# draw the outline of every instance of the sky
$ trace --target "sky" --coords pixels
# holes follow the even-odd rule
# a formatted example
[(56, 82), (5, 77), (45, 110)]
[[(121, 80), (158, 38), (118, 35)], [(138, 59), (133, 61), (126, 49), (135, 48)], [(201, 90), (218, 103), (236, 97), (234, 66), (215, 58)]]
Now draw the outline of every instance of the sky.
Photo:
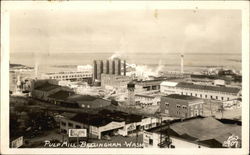
[(101, 53), (122, 53), (133, 52), (137, 53), (142, 52), (151, 53), (155, 52), (160, 53), (241, 53), (241, 12), (238, 10), (179, 10), (155, 9), (133, 10), (91, 10), (77, 9), (71, 10), (53, 9), (26, 9), (12, 10), (10, 13), (10, 53), (27, 52), (50, 53), (88, 53), (92, 52)]

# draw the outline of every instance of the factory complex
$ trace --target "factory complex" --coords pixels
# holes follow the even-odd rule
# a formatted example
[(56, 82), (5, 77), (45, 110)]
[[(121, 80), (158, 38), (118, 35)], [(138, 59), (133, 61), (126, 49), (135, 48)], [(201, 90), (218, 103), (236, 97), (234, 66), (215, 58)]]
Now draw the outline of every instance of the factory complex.
[[(136, 135), (140, 134), (143, 138), (142, 142), (145, 147), (155, 147), (180, 148), (191, 147), (195, 148), (220, 147), (229, 147), (224, 143), (230, 135), (236, 136), (241, 140), (241, 125), (238, 120), (224, 120), (215, 116), (212, 112), (210, 116), (204, 115), (208, 110), (212, 111), (212, 102), (215, 103), (217, 113), (225, 111), (222, 102), (233, 102), (234, 105), (241, 101), (241, 87), (226, 85), (225, 81), (216, 78), (212, 84), (191, 81), (192, 76), (184, 72), (184, 55), (181, 55), (181, 65), (180, 72), (168, 73), (157, 76), (151, 76), (147, 79), (141, 79), (135, 74), (128, 74), (129, 65), (125, 61), (118, 58), (103, 60), (93, 60), (93, 65), (85, 66), (78, 66), (76, 71), (68, 71), (43, 74), (41, 78), (32, 79), (27, 87), (29, 92), (27, 96), (34, 102), (38, 101), (44, 103), (47, 110), (49, 106), (58, 107), (51, 110), (52, 116), (57, 118), (59, 133), (69, 138), (71, 129), (82, 129), (86, 130), (86, 138), (94, 140), (104, 140), (111, 139), (115, 136), (132, 137)], [(21, 83), (19, 78), (17, 90), (21, 89)], [(233, 123), (228, 123), (228, 121), (236, 121)], [(239, 143), (234, 147), (240, 147)], [(155, 111), (150, 110), (155, 108)]]

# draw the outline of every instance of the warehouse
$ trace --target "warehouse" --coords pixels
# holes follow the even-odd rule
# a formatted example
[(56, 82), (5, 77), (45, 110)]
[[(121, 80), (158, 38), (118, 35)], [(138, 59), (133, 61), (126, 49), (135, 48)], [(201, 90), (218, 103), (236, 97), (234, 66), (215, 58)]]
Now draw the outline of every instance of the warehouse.
[(183, 95), (194, 96), (199, 98), (216, 100), (225, 101), (233, 100), (239, 98), (240, 98), (240, 94), (241, 90), (238, 88), (234, 87), (216, 86), (200, 85), (191, 83), (181, 82), (178, 83), (174, 82), (165, 82), (165, 81), (161, 83), (161, 87), (160, 91), (163, 93), (168, 94), (179, 94)]
[(160, 126), (144, 131), (143, 138), (144, 146), (146, 147), (155, 148), (159, 147), (164, 148), (164, 147), (173, 148), (218, 148), (229, 147), (227, 141), (231, 138), (235, 139), (235, 143), (231, 147), (241, 148), (241, 125), (232, 124), (226, 124), (212, 117), (208, 117), (204, 118), (199, 116), (200, 117), (196, 117), (183, 120), (183, 119), (171, 121), (168, 125)]
[(104, 136), (108, 135), (109, 136), (116, 135), (118, 134), (123, 136), (127, 136), (127, 135), (142, 129), (149, 129), (157, 126), (159, 119), (155, 118), (148, 117), (144, 117), (139, 115), (125, 113), (120, 111), (115, 111), (103, 110), (101, 111), (100, 111), (96, 114), (80, 113), (72, 115), (69, 117), (65, 117), (60, 120), (60, 131), (64, 133), (68, 133), (68, 129), (79, 128), (83, 128), (87, 129), (90, 138), (96, 138), (100, 139)]
[(75, 114), (73, 117), (61, 119), (60, 126), (60, 128), (61, 132), (66, 133), (68, 132), (68, 129), (75, 128), (83, 128), (87, 129), (90, 137), (92, 138), (96, 138), (100, 139), (105, 135), (111, 135), (115, 133), (125, 136), (135, 130), (139, 129), (139, 126), (138, 126), (141, 121), (142, 117), (138, 115), (133, 115), (121, 112), (112, 111), (114, 112), (112, 112), (107, 110), (103, 110), (97, 114), (93, 114), (83, 113)]
[(68, 91), (60, 91), (56, 93), (49, 96), (49, 99), (52, 103), (67, 107), (71, 107), (78, 108), (78, 107), (83, 108), (90, 108), (92, 109), (105, 107), (110, 105), (112, 103), (109, 101), (98, 97), (86, 95), (82, 95), (76, 94), (72, 92)]
[(39, 80), (35, 81), (35, 80), (31, 82), (31, 96), (34, 98), (41, 99), (39, 100), (49, 101), (49, 95), (51, 95), (57, 92), (64, 90), (71, 91), (69, 88), (65, 87), (64, 87), (57, 85), (57, 81), (55, 80)]

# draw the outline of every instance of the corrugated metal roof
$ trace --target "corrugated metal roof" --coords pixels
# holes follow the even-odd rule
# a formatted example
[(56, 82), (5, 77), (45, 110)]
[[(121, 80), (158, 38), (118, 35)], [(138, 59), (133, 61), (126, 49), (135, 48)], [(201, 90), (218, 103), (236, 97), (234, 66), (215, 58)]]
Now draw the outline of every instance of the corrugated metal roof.
[(37, 90), (44, 91), (48, 91), (61, 87), (58, 85), (54, 85), (47, 82), (42, 85), (34, 89), (36, 89)]
[(202, 100), (202, 99), (192, 96), (183, 95), (175, 94), (171, 94), (167, 96), (164, 97), (170, 98), (184, 100)]
[(168, 86), (175, 87), (178, 83), (177, 82), (165, 81), (163, 82), (159, 85), (164, 86)]
[(221, 92), (232, 93), (237, 93), (241, 90), (239, 88), (227, 87), (209, 86), (204, 85), (200, 85), (189, 83), (181, 82), (177, 84), (176, 87), (185, 88), (193, 89), (206, 90)]

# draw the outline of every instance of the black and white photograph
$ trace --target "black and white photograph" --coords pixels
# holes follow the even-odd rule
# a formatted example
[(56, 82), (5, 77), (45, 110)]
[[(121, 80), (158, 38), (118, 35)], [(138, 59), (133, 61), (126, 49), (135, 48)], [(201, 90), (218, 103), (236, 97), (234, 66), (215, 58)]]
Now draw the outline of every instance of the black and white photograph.
[(46, 154), (50, 153), (59, 154), (111, 153), (116, 154), (164, 154), (168, 153), (175, 154), (206, 154), (249, 154), (249, 17), (249, 5), (247, 1), (235, 2), (217, 1), (189, 2), (139, 1), (135, 2), (113, 1), (55, 1), (3, 1), (1, 8), (1, 147), (1, 154)]

